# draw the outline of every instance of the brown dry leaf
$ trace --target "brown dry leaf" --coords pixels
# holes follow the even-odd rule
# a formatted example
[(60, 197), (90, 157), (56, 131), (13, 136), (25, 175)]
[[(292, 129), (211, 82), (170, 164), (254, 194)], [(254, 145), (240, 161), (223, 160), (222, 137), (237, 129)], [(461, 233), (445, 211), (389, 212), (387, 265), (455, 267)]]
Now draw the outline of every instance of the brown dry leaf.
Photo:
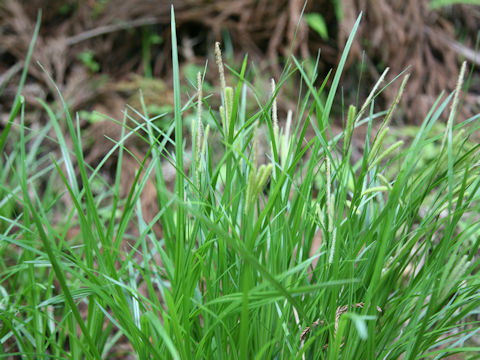
[[(310, 327), (306, 327), (301, 333), (300, 337), (300, 341), (304, 341), (308, 335), (311, 331), (313, 329), (319, 326), (320, 325), (321, 326), (326, 322), (323, 320), (317, 319)], [(337, 308), (336, 311), (334, 329), (334, 334), (336, 334), (340, 317), (342, 314), (348, 311), (349, 305), (344, 305)], [(363, 308), (365, 303), (362, 302), (351, 305), (350, 308)], [(382, 312), (381, 308), (377, 306), (376, 308), (378, 312)], [(328, 342), (325, 346), (324, 344), (324, 349), (328, 347)]]
[[(375, 81), (381, 76), (377, 67), (379, 63), (387, 64), (391, 69), (390, 73), (395, 76), (410, 66), (412, 75), (403, 96), (403, 103), (406, 114), (404, 122), (421, 123), (441, 91), (451, 91), (455, 88), (461, 57), (474, 58), (473, 50), (480, 20), (480, 11), (478, 7), (462, 5), (433, 10), (429, 9), (429, 0), (343, 0), (342, 5), (344, 18), (341, 23), (338, 44), (339, 49), (343, 48), (359, 13), (363, 10), (363, 18), (356, 36), (365, 42), (355, 41), (350, 54), (349, 65), (360, 62), (364, 50), (366, 54), (366, 59), (370, 75)], [(462, 31), (468, 31), (464, 45), (460, 46), (456, 40), (456, 21), (461, 21)], [(383, 94), (388, 103), (392, 103), (396, 93), (395, 87), (388, 87)], [(466, 98), (466, 115), (472, 114), (475, 98), (473, 95)], [(478, 62), (480, 58), (480, 54), (476, 54)]]

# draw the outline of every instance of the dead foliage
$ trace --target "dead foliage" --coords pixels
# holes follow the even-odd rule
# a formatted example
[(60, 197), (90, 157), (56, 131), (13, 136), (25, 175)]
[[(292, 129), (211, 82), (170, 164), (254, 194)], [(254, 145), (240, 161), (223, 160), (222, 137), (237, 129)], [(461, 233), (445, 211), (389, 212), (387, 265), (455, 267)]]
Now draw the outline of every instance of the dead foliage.
[[(365, 303), (361, 302), (356, 304), (348, 305), (344, 305), (337, 308), (335, 313), (334, 334), (334, 338), (337, 332), (339, 323), (340, 317), (350, 309), (359, 308), (363, 308)], [(303, 343), (311, 332), (314, 329), (319, 326), (325, 326), (325, 320), (318, 319), (312, 323), (311, 326), (307, 326), (301, 333), (300, 337), (300, 341)], [(377, 306), (376, 309), (379, 313), (382, 313), (382, 309)], [(328, 348), (328, 340), (324, 347), (324, 349)]]
[[(460, 60), (464, 59), (480, 66), (480, 52), (474, 52), (477, 33), (480, 23), (480, 7), (461, 5), (445, 7), (439, 10), (430, 10), (428, 0), (342, 0), (342, 6), (344, 17), (339, 27), (338, 46), (340, 50), (344, 45), (358, 14), (362, 11), (364, 16), (357, 35), (362, 41), (357, 41), (353, 44), (350, 59), (350, 66), (365, 60), (370, 78), (378, 79), (382, 71), (381, 67), (387, 66), (391, 68), (390, 74), (397, 75), (408, 67), (412, 74), (403, 97), (403, 108), (406, 114), (404, 123), (421, 123), (441, 91), (452, 91), (456, 86), (455, 80), (458, 76)], [(478, 69), (473, 75), (471, 94), (466, 98), (465, 115), (471, 115), (479, 110), (480, 101), (478, 85), (473, 84), (479, 80)], [(389, 103), (393, 102), (396, 89), (392, 87), (386, 89), (385, 96)], [(458, 42), (458, 37), (462, 37), (462, 43)], [(366, 56), (361, 56), (364, 51)]]
[[(413, 74), (405, 95), (406, 122), (417, 122), (421, 120), (440, 91), (454, 89), (460, 57), (478, 63), (480, 58), (474, 50), (476, 33), (480, 22), (480, 9), (474, 6), (458, 5), (435, 10), (428, 8), (429, 0), (379, 0), (340, 0), (343, 16), (338, 20), (331, 0), (310, 1), (304, 8), (304, 0), (174, 0), (174, 4), (178, 31), (181, 60), (203, 65), (206, 57), (212, 56), (213, 42), (224, 39), (226, 29), (237, 54), (249, 53), (252, 58), (263, 59), (261, 67), (279, 73), (283, 59), (292, 53), (302, 59), (315, 55), (321, 47), (321, 69), (326, 71), (335, 66), (352, 26), (361, 10), (364, 16), (347, 65), (355, 69), (350, 73), (353, 80), (345, 83), (355, 84), (358, 78), (358, 65), (364, 58), (371, 82), (377, 81), (383, 66), (391, 66), (391, 74), (398, 74), (409, 65)], [(60, 88), (74, 111), (102, 101), (110, 94), (104, 74), (108, 74), (110, 80), (124, 79), (130, 73), (145, 74), (145, 64), (142, 53), (148, 46), (153, 76), (170, 78), (170, 2), (153, 0), (120, 2), (116, 1), (5, 0), (0, 6), (0, 41), (2, 48), (0, 55), (0, 71), (15, 70), (24, 58), (33, 30), (37, 9), (43, 8), (42, 28), (33, 58), (42, 64)], [(323, 14), (331, 37), (324, 41), (300, 19), (303, 10)], [(33, 88), (33, 95), (45, 98), (57, 95), (40, 66), (30, 66), (30, 75), (37, 80), (48, 93)], [(89, 71), (79, 60), (79, 54), (88, 50), (94, 54), (93, 60), (99, 64), (99, 72)], [(148, 43), (149, 29), (160, 35), (160, 44)], [(385, 91), (386, 100), (391, 102), (395, 91), (393, 87)], [(473, 107), (479, 95), (469, 102)], [(456, 41), (461, 36), (462, 43)]]
[[(5, 51), (20, 61), (25, 56), (35, 23), (37, 9), (43, 8), (42, 28), (33, 59), (41, 63), (67, 97), (73, 109), (79, 108), (98, 96), (101, 90), (98, 74), (89, 74), (78, 60), (78, 55), (87, 49), (93, 52), (102, 72), (117, 77), (126, 75), (132, 72), (142, 73), (144, 65), (142, 61), (142, 40), (146, 42), (144, 28), (154, 25), (163, 42), (152, 50), (154, 75), (160, 76), (170, 73), (170, 2), (160, 2), (155, 0), (119, 2), (115, 1), (100, 2), (96, 1), (75, 2), (35, 0), (31, 1), (6, 0), (0, 7), (0, 22), (2, 26), (0, 41)], [(228, 30), (236, 49), (258, 57), (267, 55), (272, 64), (277, 64), (279, 55), (286, 56), (291, 51), (308, 57), (307, 29), (303, 21), (297, 29), (303, 6), (302, 0), (241, 0), (237, 1), (175, 0), (174, 4), (179, 36), (180, 52), (184, 60), (204, 62), (214, 42), (222, 39), (222, 29)], [(49, 88), (53, 89), (44, 72), (37, 66), (32, 66), (29, 71), (32, 76)], [(294, 47), (290, 47), (296, 37)]]

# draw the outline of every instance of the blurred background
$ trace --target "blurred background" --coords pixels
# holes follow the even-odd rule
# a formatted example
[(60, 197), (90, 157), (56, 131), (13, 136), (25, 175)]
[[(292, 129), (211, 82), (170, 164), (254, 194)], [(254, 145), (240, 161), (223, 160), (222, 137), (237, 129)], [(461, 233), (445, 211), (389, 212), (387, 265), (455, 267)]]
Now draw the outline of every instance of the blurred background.
[[(213, 52), (215, 41), (221, 42), (225, 63), (238, 70), (246, 53), (249, 57), (248, 81), (267, 99), (270, 88), (270, 77), (278, 80), (290, 55), (294, 55), (311, 75), (318, 59), (318, 83), (319, 87), (330, 70), (335, 70), (349, 34), (359, 14), (363, 14), (342, 79), (332, 122), (340, 127), (346, 115), (343, 110), (350, 104), (361, 105), (386, 67), (390, 67), (387, 83), (404, 71), (412, 73), (393, 123), (403, 129), (420, 124), (437, 97), (444, 91), (451, 92), (455, 87), (461, 61), (468, 60), (469, 70), (461, 115), (463, 119), (480, 111), (479, 35), (480, 23), (480, 0), (311, 0), (306, 3), (302, 0), (174, 0), (184, 101), (195, 93), (196, 72), (205, 72), (204, 94), (214, 94), (209, 100), (214, 108), (220, 104), (218, 73)], [(46, 0), (0, 0), (0, 132), (6, 124), (39, 9), (42, 9), (41, 27), (23, 94), (27, 103), (26, 121), (32, 129), (39, 128), (49, 120), (37, 99), (41, 99), (61, 113), (61, 108), (58, 95), (39, 63), (51, 74), (73, 113), (77, 113), (81, 128), (85, 135), (86, 160), (94, 165), (106, 154), (112, 143), (104, 137), (118, 138), (122, 128), (98, 113), (120, 121), (127, 103), (134, 109), (141, 109), (138, 89), (142, 89), (146, 105), (151, 116), (171, 111), (173, 107), (170, 26), (170, 1), (157, 0), (127, 1), (100, 0), (68, 1)], [(279, 105), (280, 119), (284, 119), (288, 109), (295, 109), (299, 95), (301, 77), (296, 73), (281, 89)], [(375, 100), (378, 109), (385, 109), (392, 103), (399, 86), (399, 81), (383, 91)], [(232, 85), (237, 82), (227, 69), (227, 82)], [(142, 145), (133, 143), (132, 147), (142, 153)], [(167, 116), (160, 121), (169, 122), (172, 118)]]
[[(271, 76), (278, 77), (289, 54), (313, 64), (320, 51), (319, 79), (336, 66), (347, 38), (358, 15), (363, 11), (363, 18), (350, 55), (342, 83), (345, 101), (352, 103), (366, 94), (386, 67), (390, 67), (389, 80), (406, 69), (412, 74), (402, 103), (404, 114), (396, 120), (411, 124), (419, 124), (440, 92), (453, 90), (461, 61), (465, 60), (478, 66), (480, 59), (477, 42), (480, 28), (480, 6), (473, 0), (312, 0), (304, 4), (304, 0), (174, 0), (183, 80), (194, 79), (197, 70), (202, 71), (208, 58), (207, 83), (214, 87), (218, 84), (213, 53), (214, 41), (220, 41), (228, 64), (234, 66), (247, 53), (261, 75), (257, 81), (267, 81)], [(135, 106), (134, 92), (141, 86), (148, 101), (155, 99), (156, 106), (162, 107), (170, 105), (171, 71), (170, 17), (170, 1), (157, 0), (127, 1), (100, 0), (68, 1), (46, 0), (1, 0), (0, 5), (0, 126), (4, 125), (20, 71), (34, 29), (38, 8), (43, 10), (41, 28), (25, 92), (26, 100), (38, 107), (35, 96), (47, 101), (55, 100), (56, 95), (36, 61), (40, 62), (52, 76), (74, 111), (82, 110), (89, 121), (86, 111), (97, 109), (118, 117), (127, 102)], [(474, 70), (470, 79), (470, 94), (465, 98), (466, 112), (479, 112), (480, 78), (479, 70)], [(382, 94), (383, 101), (391, 103), (397, 89), (393, 87)], [(296, 101), (295, 97), (287, 97), (286, 101)]]

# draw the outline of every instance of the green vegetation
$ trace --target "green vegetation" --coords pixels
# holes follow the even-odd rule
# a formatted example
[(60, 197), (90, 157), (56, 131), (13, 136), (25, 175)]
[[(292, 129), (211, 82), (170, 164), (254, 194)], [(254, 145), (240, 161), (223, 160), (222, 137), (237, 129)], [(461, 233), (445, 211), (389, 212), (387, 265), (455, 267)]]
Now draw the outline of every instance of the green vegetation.
[(100, 69), (100, 65), (95, 60), (95, 54), (90, 50), (86, 51), (85, 51), (78, 54), (78, 58), (84, 65), (88, 69), (92, 72), (95, 73), (99, 71)]
[(459, 4), (463, 4), (480, 5), (480, 0), (431, 0), (429, 4), (431, 9), (434, 9), (446, 6), (454, 5)]
[[(467, 139), (478, 130), (480, 115), (457, 123), (457, 117), (464, 66), (455, 93), (439, 97), (411, 142), (385, 145), (389, 122), (409, 76), (402, 79), (396, 102), (384, 112), (373, 113), (377, 85), (363, 107), (350, 106), (343, 133), (332, 135), (330, 114), (347, 56), (360, 20), (356, 22), (327, 92), (327, 78), (319, 89), (314, 86), (316, 75), (308, 76), (299, 60), (292, 58), (265, 104), (257, 96), (258, 112), (247, 112), (247, 57), (239, 70), (228, 69), (238, 81), (232, 88), (225, 83), (221, 55), (217, 45), (217, 59), (222, 81), (222, 108), (211, 108), (202, 93), (202, 74), (198, 78), (196, 95), (182, 105), (175, 28), (172, 9), (173, 78), (175, 103), (172, 123), (166, 130), (158, 128), (145, 107), (133, 116), (125, 115), (122, 138), (94, 169), (84, 161), (78, 118), (71, 115), (65, 101), (61, 115), (42, 103), (51, 123), (40, 131), (26, 127), (20, 85), (10, 121), (0, 140), (2, 152), (0, 194), (0, 357), (30, 359), (121, 359), (129, 352), (139, 359), (402, 359), (440, 358), (457, 353), (474, 356), (480, 349), (469, 341), (479, 334), (478, 309), (480, 305), (479, 250), (479, 145)], [(121, 196), (122, 161), (130, 155), (124, 143), (135, 135), (149, 144), (149, 152), (137, 161), (141, 166), (126, 197)], [(284, 123), (277, 118), (277, 96), (284, 82), (297, 71), (304, 79), (295, 110)], [(154, 181), (160, 212), (148, 223), (142, 216), (141, 195), (148, 181)], [(367, 127), (364, 151), (359, 161), (353, 161), (351, 141), (358, 126)], [(113, 185), (100, 177), (105, 163), (114, 154), (118, 160)], [(173, 189), (165, 180), (161, 164), (167, 161), (177, 169)], [(444, 134), (431, 134), (442, 114), (450, 114)], [(50, 129), (56, 134), (59, 153), (46, 153)], [(422, 162), (422, 152), (431, 144), (437, 144), (438, 156)], [(198, 113), (189, 137), (182, 119), (192, 112)], [(309, 254), (314, 238), (322, 238), (318, 250)], [(315, 130), (312, 138), (305, 137), (310, 126)], [(266, 143), (267, 155), (257, 150)], [(221, 144), (213, 144), (213, 135), (221, 139)], [(373, 125), (381, 126), (374, 136)], [(162, 231), (153, 231), (158, 223)]]
[(327, 40), (328, 38), (328, 33), (327, 26), (324, 19), (320, 14), (316, 13), (305, 14), (305, 19), (308, 25), (318, 33), (322, 38), (322, 39)]

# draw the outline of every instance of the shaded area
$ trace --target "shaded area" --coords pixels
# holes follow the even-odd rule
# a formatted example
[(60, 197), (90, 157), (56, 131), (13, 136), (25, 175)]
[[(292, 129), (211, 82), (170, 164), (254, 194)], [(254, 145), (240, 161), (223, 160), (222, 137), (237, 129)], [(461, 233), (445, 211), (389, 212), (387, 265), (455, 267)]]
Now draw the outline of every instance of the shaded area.
[[(411, 1), (324, 0), (307, 3), (305, 13), (320, 14), (324, 22), (326, 38), (321, 36), (300, 17), (303, 9), (303, 0), (242, 0), (238, 1), (176, 0), (174, 4), (179, 35), (181, 62), (203, 66), (207, 57), (211, 60), (214, 41), (222, 41), (227, 52), (241, 57), (246, 52), (259, 64), (260, 68), (278, 76), (285, 58), (291, 53), (302, 59), (313, 58), (321, 48), (320, 68), (324, 74), (336, 65), (354, 21), (362, 10), (364, 15), (348, 64), (351, 71), (344, 78), (345, 92), (354, 98), (357, 92), (358, 80), (362, 62), (366, 69), (362, 87), (368, 89), (378, 78), (386, 66), (391, 67), (391, 78), (409, 67), (413, 75), (405, 94), (406, 123), (419, 123), (441, 90), (453, 90), (459, 62), (464, 59), (477, 64), (480, 60), (474, 49), (480, 18), (480, 8), (474, 6), (458, 5), (432, 10), (427, 0)], [(33, 30), (37, 9), (43, 8), (42, 30), (35, 51), (35, 60), (40, 62), (52, 76), (74, 111), (106, 104), (112, 114), (119, 113), (128, 97), (123, 94), (123, 102), (116, 104), (114, 95), (123, 92), (116, 85), (120, 81), (126, 81), (131, 73), (163, 80), (171, 78), (170, 57), (170, 3), (151, 0), (122, 2), (104, 1), (20, 1), (6, 0), (0, 8), (0, 71), (3, 75), (1, 81), (6, 88), (2, 96), (2, 105), (8, 104), (8, 98), (14, 91), (15, 81), (6, 82), (9, 76), (19, 72)], [(31, 78), (26, 89), (27, 101), (35, 96), (48, 100), (56, 97), (52, 86), (39, 66), (31, 66), (30, 71)], [(467, 100), (473, 114), (478, 108), (478, 85), (473, 85), (471, 98)], [(393, 98), (395, 89), (387, 89), (383, 96), (390, 103)], [(474, 71), (472, 84), (479, 84), (479, 73)], [(208, 79), (216, 84), (215, 73), (207, 72)], [(133, 81), (131, 88), (140, 88), (141, 83)]]

